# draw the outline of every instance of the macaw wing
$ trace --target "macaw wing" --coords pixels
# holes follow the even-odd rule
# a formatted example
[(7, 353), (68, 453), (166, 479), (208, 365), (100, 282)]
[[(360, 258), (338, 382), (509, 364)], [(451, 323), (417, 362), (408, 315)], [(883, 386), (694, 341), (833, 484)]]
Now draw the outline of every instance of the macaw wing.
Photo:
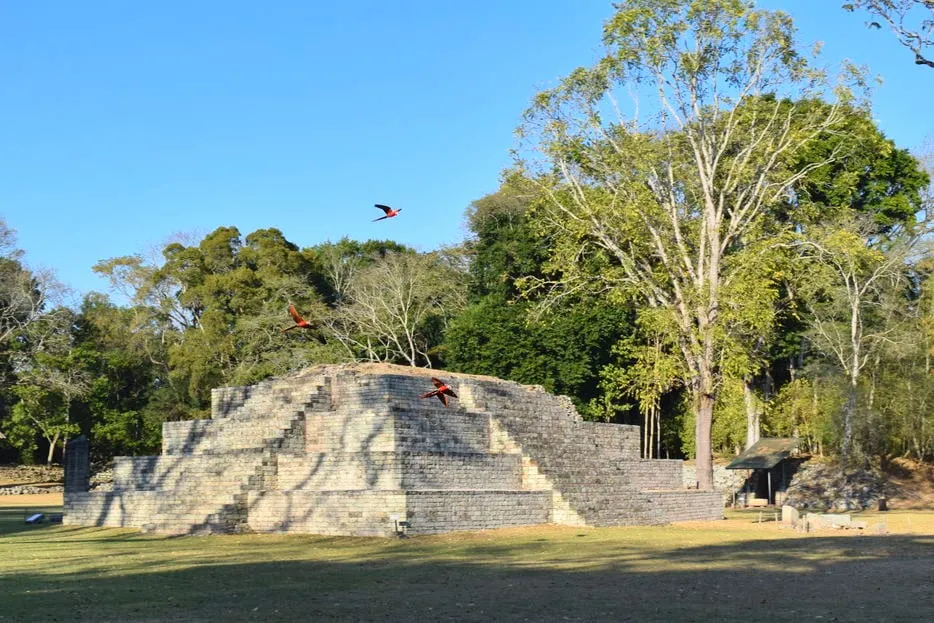
[(288, 311), (291, 316), (296, 323), (300, 323), (304, 321), (302, 317), (297, 311), (294, 305), (289, 305)]
[(443, 393), (453, 397), (456, 398), (458, 397), (454, 391), (450, 388), (448, 386), (443, 392)]
[(374, 206), (382, 210), (388, 215), (392, 210), (393, 209), (389, 206), (381, 204), (374, 204)]
[(431, 377), (431, 380), (436, 387), (439, 388), (443, 387), (445, 384), (440, 380), (434, 377)]
[(447, 398), (444, 393), (440, 392), (436, 392), (438, 393), (436, 394), (441, 402), (442, 402), (444, 406), (448, 406), (448, 402)]

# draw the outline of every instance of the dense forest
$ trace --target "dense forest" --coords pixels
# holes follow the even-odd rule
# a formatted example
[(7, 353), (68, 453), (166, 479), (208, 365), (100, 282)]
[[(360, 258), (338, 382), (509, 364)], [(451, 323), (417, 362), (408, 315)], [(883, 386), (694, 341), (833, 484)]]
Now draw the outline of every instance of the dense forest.
[[(112, 258), (93, 267), (112, 285), (108, 293), (89, 293), (77, 308), (60, 305), (61, 286), (51, 276), (28, 268), (16, 243), (14, 221), (0, 226), (0, 461), (57, 462), (69, 437), (88, 434), (96, 459), (158, 452), (162, 422), (207, 416), (212, 387), (247, 384), (318, 363), (376, 361), (503, 377), (570, 396), (586, 419), (642, 425), (645, 457), (733, 456), (761, 436), (798, 436), (813, 454), (934, 460), (934, 285), (929, 233), (930, 181), (925, 162), (882, 135), (860, 93), (864, 79), (848, 69), (840, 80), (818, 71), (794, 44), (790, 20), (781, 14), (750, 10), (740, 2), (710, 2), (702, 14), (647, 0), (620, 7), (604, 29), (605, 56), (536, 97), (520, 130), (515, 165), (503, 174), (500, 189), (465, 208), (470, 236), (459, 245), (421, 253), (390, 240), (341, 240), (299, 249), (274, 226), (248, 233), (223, 223), (202, 239), (172, 242), (155, 259), (139, 255)], [(653, 103), (637, 119), (616, 107), (617, 95), (635, 83)], [(312, 324), (308, 330), (281, 332), (292, 324), (290, 303)], [(698, 43), (690, 52), (678, 47), (685, 36)]]

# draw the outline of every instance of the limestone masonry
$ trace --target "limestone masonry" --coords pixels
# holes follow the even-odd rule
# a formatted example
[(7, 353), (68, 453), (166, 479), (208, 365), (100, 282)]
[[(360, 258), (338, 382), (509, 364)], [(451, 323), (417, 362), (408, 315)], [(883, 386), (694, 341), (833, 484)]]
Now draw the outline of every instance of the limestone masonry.
[[(65, 524), (125, 527), (171, 533), (280, 532), (390, 536), (405, 527), (410, 535), (552, 523), (585, 526), (636, 525), (722, 517), (722, 494), (681, 488), (682, 461), (639, 459), (639, 427), (582, 421), (568, 398), (551, 396), (538, 388), (488, 378), (392, 366), (363, 364), (352, 366), (320, 366), (252, 386), (220, 388), (212, 392), (212, 419), (164, 423), (162, 456), (115, 458), (113, 491), (89, 493), (85, 487), (65, 488)], [(420, 394), (431, 389), (431, 374), (446, 380), (458, 395), (446, 409), (437, 399), (419, 399)]]

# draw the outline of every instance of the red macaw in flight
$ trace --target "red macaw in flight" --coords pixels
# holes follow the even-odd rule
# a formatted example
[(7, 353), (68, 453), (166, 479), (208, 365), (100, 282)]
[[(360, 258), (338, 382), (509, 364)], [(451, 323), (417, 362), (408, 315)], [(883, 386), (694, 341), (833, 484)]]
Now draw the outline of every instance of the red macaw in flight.
[(447, 396), (457, 398), (457, 396), (453, 390), (446, 384), (440, 380), (432, 376), (431, 380), (437, 389), (426, 393), (420, 396), (422, 399), (437, 396), (444, 406), (448, 406)]
[(394, 209), (389, 206), (381, 204), (373, 204), (378, 208), (385, 212), (385, 216), (383, 216), (373, 220), (373, 222), (390, 218), (397, 216), (401, 212), (402, 208)]
[(282, 333), (298, 328), (307, 329), (312, 328), (312, 324), (307, 321), (298, 313), (294, 304), (290, 304), (288, 308), (289, 313), (292, 317), (295, 323), (294, 325), (281, 330)]

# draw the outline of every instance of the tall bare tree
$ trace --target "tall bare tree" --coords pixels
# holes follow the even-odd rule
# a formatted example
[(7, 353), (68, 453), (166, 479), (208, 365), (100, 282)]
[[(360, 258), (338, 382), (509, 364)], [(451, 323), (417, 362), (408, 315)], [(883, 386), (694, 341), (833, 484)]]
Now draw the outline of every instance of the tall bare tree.
[(338, 308), (329, 322), (331, 332), (353, 356), (371, 361), (402, 361), (412, 366), (431, 365), (429, 332), (433, 321), (444, 324), (465, 305), (465, 289), (461, 273), (453, 268), (446, 258), (434, 254), (392, 253), (354, 274), (345, 292), (345, 304)]
[[(930, 52), (926, 51), (934, 44), (934, 0), (857, 0), (853, 2), (847, 2), (842, 5), (845, 10), (852, 12), (860, 9), (865, 10), (885, 22), (897, 37), (900, 43), (915, 54), (915, 64), (934, 67), (934, 60), (929, 58)], [(877, 21), (871, 21), (868, 26), (881, 29), (882, 25)]]
[(4, 219), (0, 216), (0, 344), (7, 342), (15, 334), (41, 318), (50, 300), (54, 300), (64, 292), (64, 288), (50, 271), (44, 270), (32, 271), (22, 263), (23, 252), (16, 247), (16, 232), (9, 227)]
[(899, 331), (898, 315), (903, 304), (903, 291), (907, 277), (907, 263), (914, 243), (921, 233), (892, 239), (874, 240), (871, 226), (853, 220), (814, 229), (799, 245), (804, 259), (809, 261), (806, 276), (800, 279), (799, 296), (807, 306), (815, 344), (838, 364), (848, 382), (847, 400), (844, 406), (841, 453), (845, 458), (854, 450), (854, 429), (859, 383), (868, 365), (881, 356), (881, 350), (905, 335)]

